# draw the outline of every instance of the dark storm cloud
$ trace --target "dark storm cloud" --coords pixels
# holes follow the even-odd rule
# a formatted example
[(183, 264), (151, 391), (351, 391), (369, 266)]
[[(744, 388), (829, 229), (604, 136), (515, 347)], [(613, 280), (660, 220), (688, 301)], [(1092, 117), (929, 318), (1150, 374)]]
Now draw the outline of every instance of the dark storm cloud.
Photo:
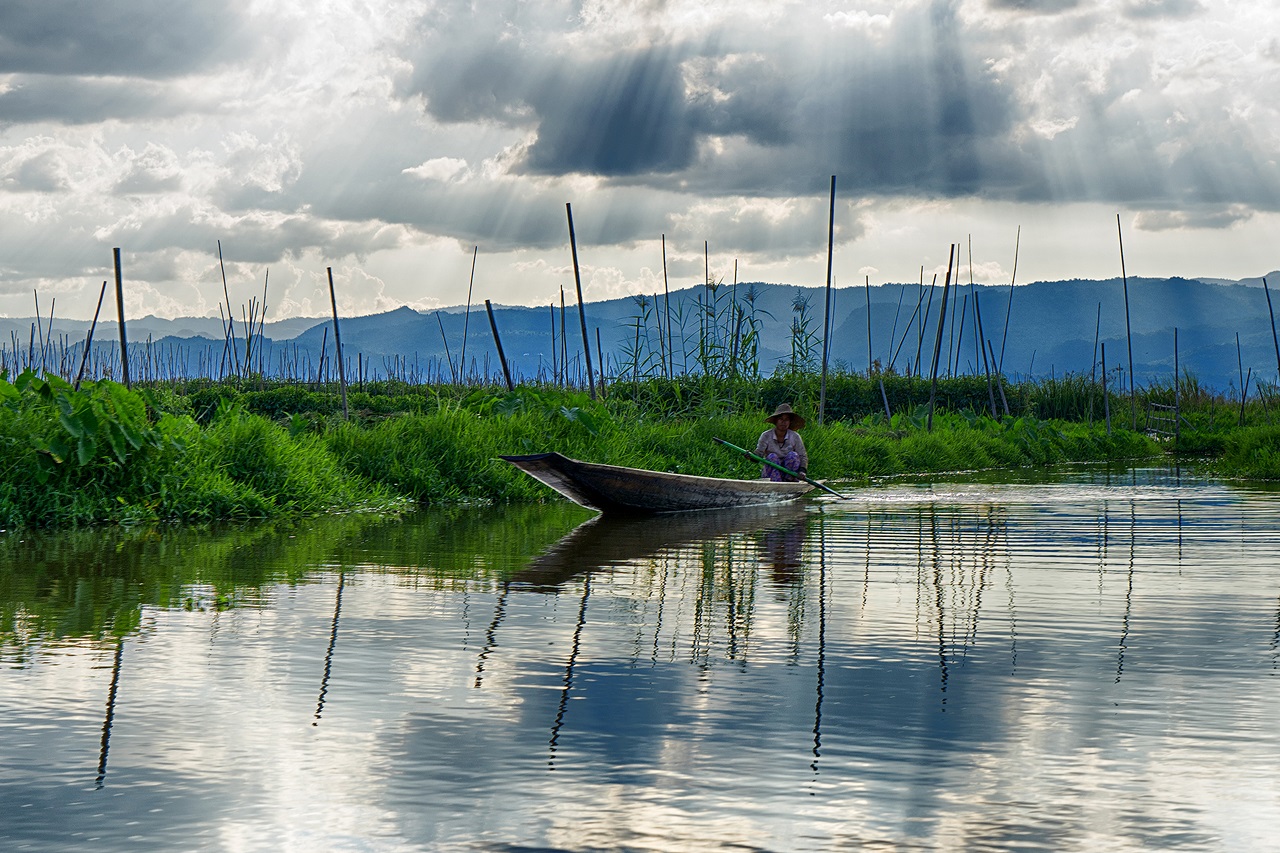
[(7, 0), (0, 4), (0, 73), (128, 76), (161, 79), (193, 72), (241, 57), (249, 42), (240, 26), (242, 4), (233, 0), (203, 0), (199, 2), (173, 2), (166, 0)]
[[(661, 44), (601, 56), (529, 49), (498, 27), (476, 43), (438, 29), (420, 54), (411, 87), (424, 97), (428, 113), (443, 121), (488, 120), (531, 129), (537, 134), (515, 169), (534, 174), (584, 173), (675, 188), (695, 183), (701, 192), (782, 195), (818, 189), (823, 173), (843, 172), (864, 192), (912, 191), (953, 195), (1022, 180), (1023, 158), (1005, 140), (1016, 117), (1009, 90), (993, 79), (982, 58), (962, 50), (963, 33), (950, 2), (899, 10), (889, 37), (879, 41), (846, 29), (813, 36), (782, 32), (767, 45), (754, 35), (739, 46)], [(727, 137), (748, 143), (728, 155), (707, 140)]]
[(10, 90), (0, 93), (0, 126), (47, 121), (70, 125), (95, 123), (108, 119), (168, 118), (182, 113), (186, 107), (168, 93), (162, 84), (146, 81), (119, 79), (73, 78), (39, 75), (23, 76), (14, 81)]
[(658, 49), (647, 52), (635, 52), (570, 69), (558, 69), (526, 97), (539, 118), (537, 139), (527, 153), (525, 166), (529, 172), (541, 174), (585, 173), (609, 176), (671, 172), (689, 167), (693, 160), (697, 118), (696, 106), (686, 101), (677, 50)]

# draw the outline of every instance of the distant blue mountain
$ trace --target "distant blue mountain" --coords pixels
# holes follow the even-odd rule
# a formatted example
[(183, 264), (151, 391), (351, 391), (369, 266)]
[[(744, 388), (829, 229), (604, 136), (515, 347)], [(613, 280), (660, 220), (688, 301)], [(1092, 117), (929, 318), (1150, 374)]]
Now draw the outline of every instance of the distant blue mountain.
[[(1129, 369), (1124, 288), (1121, 279), (1038, 282), (1013, 288), (991, 285), (951, 287), (940, 357), (940, 372), (974, 373), (984, 369), (975, 334), (979, 319), (992, 356), (1013, 379), (1095, 371), (1104, 344), (1108, 369)], [(1206, 385), (1224, 391), (1238, 387), (1241, 368), (1270, 383), (1277, 380), (1277, 357), (1262, 279), (1230, 283), (1180, 279), (1130, 278), (1128, 286), (1133, 369), (1139, 383), (1171, 380), (1174, 368), (1174, 333), (1177, 329), (1179, 366)], [(349, 380), (395, 374), (418, 382), (448, 379), (461, 362), (465, 326), (466, 374), (502, 377), (493, 335), (483, 302), (467, 312), (453, 308), (423, 313), (404, 307), (382, 314), (341, 319), (340, 328)], [(858, 372), (868, 368), (868, 311), (872, 360), (903, 373), (930, 370), (944, 286), (888, 284), (833, 290), (830, 365)], [(825, 305), (823, 289), (756, 282), (710, 289), (694, 286), (669, 294), (676, 369), (696, 370), (702, 323), (699, 306), (712, 301), (724, 310), (734, 301), (754, 315), (759, 326), (759, 366), (766, 375), (790, 359), (793, 322), (819, 339)], [(494, 319), (514, 378), (549, 377), (567, 348), (571, 375), (582, 371), (582, 324), (575, 304), (562, 309), (548, 305), (539, 308), (494, 306)], [(597, 334), (608, 374), (631, 371), (638, 339), (641, 369), (659, 370), (659, 325), (666, 338), (668, 305), (661, 294), (588, 303), (585, 310), (592, 359), (598, 372)], [(216, 318), (147, 318), (129, 323), (133, 362), (149, 340), (153, 368), (163, 360), (166, 371), (207, 374), (244, 355), (243, 327), (236, 329), (237, 356), (228, 353)], [(324, 318), (295, 318), (268, 325), (261, 359), (268, 373), (314, 378), (323, 348), (332, 368), (333, 324)], [(15, 341), (27, 357), (32, 319), (0, 319), (0, 343), (11, 366)], [(55, 340), (76, 360), (87, 322), (55, 322)], [(117, 337), (114, 322), (100, 322), (95, 335), (96, 359), (107, 359)], [(728, 344), (723, 328), (707, 334), (709, 344)]]

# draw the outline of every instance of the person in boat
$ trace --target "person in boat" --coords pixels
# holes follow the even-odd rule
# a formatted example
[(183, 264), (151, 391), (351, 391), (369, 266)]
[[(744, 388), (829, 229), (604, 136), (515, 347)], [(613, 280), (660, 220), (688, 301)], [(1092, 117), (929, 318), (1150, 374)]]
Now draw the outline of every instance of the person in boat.
[[(798, 432), (805, 424), (804, 418), (794, 412), (789, 404), (784, 403), (778, 406), (773, 414), (764, 419), (773, 426), (761, 434), (755, 451), (756, 455), (796, 472), (803, 476), (807, 474), (808, 455), (803, 441)], [(770, 466), (763, 466), (761, 476), (777, 482), (793, 482), (797, 479), (787, 475)]]

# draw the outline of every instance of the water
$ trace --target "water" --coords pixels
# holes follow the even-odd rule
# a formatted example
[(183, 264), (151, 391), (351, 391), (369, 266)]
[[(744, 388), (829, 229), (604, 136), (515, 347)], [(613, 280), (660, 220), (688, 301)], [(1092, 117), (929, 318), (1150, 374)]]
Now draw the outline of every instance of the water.
[(0, 850), (817, 850), (1279, 850), (1280, 553), (1277, 493), (1155, 472), (1080, 472), (999, 482), (898, 483), (853, 490), (851, 502), (820, 499), (798, 507), (614, 524), (567, 505), (427, 513), (398, 520), (340, 517), (302, 524), (0, 536)]

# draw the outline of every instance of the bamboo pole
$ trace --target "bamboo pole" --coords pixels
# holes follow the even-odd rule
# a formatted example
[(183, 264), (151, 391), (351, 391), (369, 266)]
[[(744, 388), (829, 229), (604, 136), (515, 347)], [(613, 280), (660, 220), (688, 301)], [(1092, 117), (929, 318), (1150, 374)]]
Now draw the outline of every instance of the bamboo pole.
[(820, 396), (818, 415), (818, 425), (822, 426), (824, 421), (830, 342), (831, 289), (832, 283), (835, 198), (836, 198), (836, 175), (832, 175), (830, 185), (828, 244), (825, 298), (825, 304)]
[(79, 368), (74, 384), (74, 390), (79, 390), (82, 381), (92, 344), (93, 337), (108, 281), (104, 280), (101, 289), (94, 316), (87, 334), (84, 350)]
[(674, 373), (674, 363), (671, 314), (666, 253), (665, 246), (665, 234), (662, 234), (662, 256), (665, 310), (667, 327), (667, 378), (672, 380)]
[(514, 385), (501, 341), (490, 299), (485, 299), (485, 305), (487, 314), (505, 381), (508, 391), (514, 391)]
[(873, 363), (872, 327), (869, 275), (865, 275), (865, 281), (867, 320), (868, 373), (870, 373)]
[[(1239, 333), (1235, 334), (1237, 351), (1238, 367), (1240, 378), (1241, 397), (1240, 410), (1238, 422), (1240, 426), (1244, 425), (1245, 404), (1247, 396), (1248, 382), (1246, 378), (1242, 362), (1242, 357)], [(1251, 367), (1249, 370), (1251, 376)]]
[(570, 203), (566, 203), (566, 207), (576, 290), (583, 342), (585, 364), (587, 375), (588, 390), (590, 399), (595, 400), (596, 396), (595, 382), (590, 349), (590, 343), (585, 315), (575, 231)]
[(1130, 394), (1131, 400), (1131, 428), (1136, 430), (1136, 394), (1135, 377), (1133, 364), (1131, 326), (1130, 322), (1130, 309), (1127, 285), (1127, 276), (1124, 259), (1120, 213), (1116, 215), (1120, 252), (1120, 257), (1122, 268), (1122, 277), (1125, 307), (1126, 327), (1126, 334), (1128, 353)]
[(997, 374), (1003, 374), (1003, 361), (1010, 320), (1017, 266), (1018, 262), (1020, 243), (1020, 226), (1018, 226), (1015, 242), (1015, 256), (1011, 278), (1010, 289), (1002, 338), (1002, 345), (999, 359), (997, 363)]
[[(234, 372), (238, 375), (241, 371), (238, 354), (234, 338), (234, 314), (229, 296), (220, 239), (217, 242), (219, 261), (224, 292), (224, 297), (226, 301), (228, 325), (230, 338), (228, 346), (233, 360)], [(228, 333), (224, 328), (224, 336)]]
[(927, 430), (931, 432), (935, 405), (939, 359), (947, 308), (947, 302), (952, 273), (952, 256), (958, 253), (956, 244), (952, 244), (949, 250), (948, 271), (945, 279), (937, 331), (935, 339), (935, 347), (932, 360), (930, 401), (927, 423)]
[[(931, 311), (932, 300), (936, 289), (936, 272), (929, 287), (928, 298), (924, 305), (924, 312), (918, 326), (918, 332), (917, 351), (914, 362), (914, 370), (916, 375), (920, 375), (920, 367), (923, 343), (926, 328)], [(949, 257), (949, 267), (951, 262)]]
[[(435, 311), (435, 315), (439, 325), (453, 384), (458, 386), (458, 375), (451, 357), (447, 341), (447, 337), (445, 333), (439, 311)], [(554, 322), (554, 312), (553, 314), (553, 324)], [(553, 336), (554, 334), (554, 326), (553, 328)]]
[(460, 355), (460, 369), (465, 370), (465, 356), (469, 326), (469, 317), (472, 295), (476, 262), (478, 255), (478, 244), (473, 249), (473, 260), (468, 288), (468, 292), (464, 317), (464, 325), (462, 345)]
[(1105, 351), (1105, 342), (1101, 342), (1102, 389), (1107, 436), (1111, 436), (1112, 430), (1108, 390), (1107, 385), (1107, 373)]
[(338, 368), (341, 398), (343, 409), (344, 419), (349, 420), (349, 414), (342, 345), (341, 344), (339, 322), (331, 267), (327, 267), (327, 271), (332, 310), (335, 339), (335, 358)]
[(1277, 337), (1276, 325), (1267, 280), (1263, 277), (1264, 292), (1266, 296), (1268, 306), (1269, 316), (1277, 360), (1277, 365), (1278, 375), (1280, 375), (1280, 341)]
[(899, 318), (901, 306), (905, 293), (905, 285), (899, 285), (899, 297), (889, 340), (889, 347), (887, 353), (889, 357), (885, 366), (885, 369), (891, 370), (893, 365), (893, 343), (896, 336), (896, 328)]
[(1178, 328), (1174, 326), (1174, 352), (1175, 362), (1174, 385), (1174, 442), (1175, 450), (1178, 448), (1180, 440), (1180, 423), (1181, 419), (1180, 410), (1180, 380), (1178, 334)]
[(595, 334), (597, 346), (597, 357), (600, 370), (600, 393), (604, 397), (606, 389), (606, 366), (602, 350), (600, 329), (597, 325), (595, 328)]
[(131, 386), (127, 347), (126, 325), (123, 301), (122, 268), (121, 263), (120, 248), (116, 247), (113, 251), (116, 291), (121, 352), (122, 375), (123, 383), (127, 389)]

